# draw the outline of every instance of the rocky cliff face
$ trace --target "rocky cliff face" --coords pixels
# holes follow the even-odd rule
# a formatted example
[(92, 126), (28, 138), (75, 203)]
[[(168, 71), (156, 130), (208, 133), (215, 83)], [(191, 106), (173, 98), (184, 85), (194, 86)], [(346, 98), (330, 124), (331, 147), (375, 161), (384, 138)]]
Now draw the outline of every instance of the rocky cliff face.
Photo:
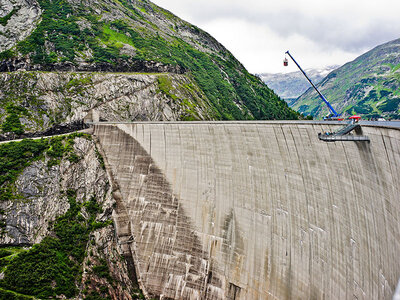
[(28, 37), (36, 27), (41, 15), (41, 8), (35, 0), (2, 0), (0, 4), (0, 52), (6, 51), (13, 47), (19, 42)]
[[(3, 199), (0, 203), (2, 230), (0, 238), (0, 245), (6, 249), (22, 251), (18, 256), (8, 256), (0, 259), (0, 265), (3, 269), (0, 295), (4, 296), (4, 289), (27, 295), (44, 297), (43, 292), (34, 292), (29, 285), (21, 286), (17, 283), (10, 285), (10, 275), (23, 282), (22, 274), (17, 273), (13, 275), (8, 274), (13, 270), (13, 259), (22, 259), (23, 255), (30, 255), (29, 259), (39, 266), (42, 260), (35, 254), (36, 246), (31, 249), (29, 247), (34, 244), (40, 245), (47, 242), (46, 237), (54, 237), (62, 243), (57, 249), (57, 254), (62, 256), (63, 252), (63, 239), (73, 237), (72, 251), (79, 249), (85, 253), (77, 262), (75, 256), (71, 254), (70, 263), (78, 263), (76, 271), (71, 271), (79, 275), (71, 284), (76, 285), (76, 290), (70, 296), (81, 298), (89, 296), (108, 297), (115, 299), (132, 299), (137, 295), (134, 289), (137, 285), (135, 276), (132, 268), (123, 257), (123, 252), (118, 240), (114, 233), (113, 217), (114, 205), (109, 177), (104, 167), (103, 161), (93, 140), (88, 136), (66, 138), (62, 141), (71, 145), (69, 156), (65, 156), (53, 164), (54, 158), (52, 152), (56, 144), (50, 141), (51, 147), (44, 154), (41, 159), (34, 161), (26, 167), (12, 184), (13, 197), (8, 200)], [(57, 224), (73, 209), (73, 204), (81, 208), (76, 223), (71, 224), (72, 231), (68, 231), (64, 237)], [(87, 235), (77, 235), (84, 237), (82, 247), (79, 239), (73, 238), (83, 228), (78, 225), (87, 223), (89, 227)], [(57, 295), (61, 296), (67, 293), (56, 290), (62, 285), (54, 279), (51, 290)], [(48, 270), (59, 267), (56, 263), (52, 264), (51, 257), (46, 262)], [(40, 285), (43, 290), (46, 286), (46, 280), (42, 279)], [(47, 277), (37, 270), (33, 275)], [(71, 202), (70, 191), (74, 191), (74, 201)], [(32, 277), (32, 287), (38, 278)], [(18, 266), (22, 271), (25, 266)], [(19, 247), (28, 247), (23, 250)], [(6, 248), (12, 246), (17, 248)], [(7, 270), (2, 267), (7, 266)]]
[(4, 122), (10, 114), (10, 107), (23, 107), (17, 113), (26, 132), (42, 131), (58, 124), (75, 122), (83, 119), (90, 113), (91, 120), (92, 111), (96, 120), (109, 121), (156, 120), (164, 121), (173, 120), (197, 120), (212, 119), (214, 115), (205, 95), (189, 75), (168, 74), (164, 73), (152, 74), (85, 73), (16, 72), (14, 73), (0, 73), (0, 119)]
[(64, 192), (71, 188), (77, 191), (77, 201), (82, 203), (89, 200), (93, 195), (98, 199), (105, 199), (104, 207), (108, 214), (102, 218), (109, 218), (111, 204), (107, 189), (108, 181), (106, 173), (101, 167), (96, 155), (94, 143), (84, 138), (76, 138), (74, 142), (74, 151), (80, 158), (79, 162), (74, 163), (64, 158), (59, 165), (48, 167), (49, 158), (34, 162), (25, 169), (15, 182), (15, 194), (19, 195), (22, 201), (6, 201), (0, 202), (0, 207), (5, 213), (6, 231), (0, 239), (1, 245), (38, 244), (49, 232), (49, 223), (54, 222), (55, 218), (63, 214), (68, 210), (69, 204)]

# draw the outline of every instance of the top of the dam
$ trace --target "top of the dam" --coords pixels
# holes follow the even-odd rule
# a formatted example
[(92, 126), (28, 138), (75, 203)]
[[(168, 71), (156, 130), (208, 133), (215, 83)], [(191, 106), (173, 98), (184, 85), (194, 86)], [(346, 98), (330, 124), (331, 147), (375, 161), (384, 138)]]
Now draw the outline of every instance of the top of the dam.
[[(308, 125), (344, 125), (348, 123), (347, 121), (297, 121), (288, 120), (266, 121), (263, 120), (259, 121), (143, 121), (121, 122), (110, 122), (106, 121), (102, 122), (88, 122), (88, 124), (100, 125), (125, 124), (153, 124), (168, 125), (166, 124), (195, 125), (197, 124), (202, 125), (206, 124), (221, 125), (227, 125), (231, 124), (240, 125), (249, 125), (253, 124), (258, 125), (278, 124), (297, 125), (301, 124)], [(358, 123), (362, 126), (368, 126), (390, 128), (395, 128), (400, 129), (400, 121), (361, 121)]]

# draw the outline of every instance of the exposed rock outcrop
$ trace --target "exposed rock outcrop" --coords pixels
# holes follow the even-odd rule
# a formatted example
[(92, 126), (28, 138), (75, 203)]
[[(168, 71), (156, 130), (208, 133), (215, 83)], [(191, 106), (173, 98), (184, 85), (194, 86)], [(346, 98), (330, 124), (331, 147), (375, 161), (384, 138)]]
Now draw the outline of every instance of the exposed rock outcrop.
[(186, 70), (178, 65), (169, 65), (154, 61), (136, 60), (121, 60), (113, 64), (105, 62), (97, 63), (83, 61), (74, 63), (69, 62), (65, 62), (42, 64), (36, 64), (32, 63), (31, 58), (11, 58), (0, 61), (0, 72), (28, 71), (71, 72), (125, 72), (130, 73), (134, 72), (151, 73), (165, 73), (184, 74)]
[[(18, 195), (18, 199), (0, 202), (1, 215), (2, 222), (5, 226), (0, 237), (0, 246), (28, 246), (41, 242), (45, 236), (54, 236), (52, 226), (58, 217), (66, 213), (70, 207), (65, 190), (71, 190), (76, 191), (76, 202), (82, 204), (96, 198), (101, 208), (101, 212), (94, 221), (106, 225), (92, 231), (86, 249), (86, 256), (81, 267), (83, 272), (81, 280), (77, 282), (79, 291), (78, 299), (91, 294), (100, 295), (114, 299), (133, 299), (137, 285), (135, 277), (130, 276), (129, 266), (122, 255), (123, 251), (117, 237), (114, 233), (113, 217), (114, 203), (109, 177), (104, 167), (103, 162), (94, 142), (90, 139), (83, 137), (76, 137), (73, 144), (73, 152), (79, 159), (75, 162), (63, 158), (59, 164), (49, 167), (49, 157), (45, 156), (44, 158), (33, 163), (23, 170), (14, 184), (15, 188), (14, 194)], [(87, 218), (88, 211), (83, 211), (82, 217)], [(103, 272), (96, 272), (96, 267)]]
[(79, 162), (73, 163), (67, 159), (63, 159), (59, 165), (48, 167), (49, 158), (34, 162), (24, 170), (15, 183), (16, 189), (15, 193), (20, 196), (21, 200), (13, 200), (5, 202), (0, 202), (0, 207), (4, 212), (3, 218), (7, 225), (5, 234), (0, 239), (0, 244), (5, 245), (31, 244), (38, 243), (49, 233), (49, 224), (68, 210), (69, 206), (65, 191), (69, 189), (77, 190), (77, 202), (87, 201), (93, 196), (102, 200), (105, 211), (109, 214), (103, 218), (110, 217), (112, 203), (107, 175), (101, 167), (96, 155), (96, 150), (93, 142), (84, 138), (75, 138), (74, 151), (80, 158)]
[(17, 42), (21, 41), (28, 37), (35, 28), (40, 19), (41, 10), (36, 0), (2, 0), (0, 3), (0, 17), (4, 20), (3, 24), (0, 24), (0, 52), (7, 50), (15, 46)]
[(0, 119), (5, 119), (7, 115), (6, 107), (11, 105), (25, 108), (26, 112), (20, 115), (20, 119), (25, 128), (25, 132), (45, 132), (60, 124), (78, 123), (85, 118), (91, 110), (96, 110), (100, 120), (114, 121), (153, 120), (167, 121), (172, 120), (196, 120), (213, 119), (213, 114), (204, 94), (190, 76), (166, 73), (142, 74), (98, 73), (50, 72), (16, 72), (12, 73), (0, 73), (0, 104)]

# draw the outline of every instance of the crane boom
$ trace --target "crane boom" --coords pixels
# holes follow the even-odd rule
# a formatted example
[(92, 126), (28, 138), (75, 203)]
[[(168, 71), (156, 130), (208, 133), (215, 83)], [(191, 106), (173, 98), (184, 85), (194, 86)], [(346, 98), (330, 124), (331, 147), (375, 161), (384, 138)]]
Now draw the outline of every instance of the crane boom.
[(307, 75), (290, 53), (287, 50), (286, 54), (290, 55), (289, 56), (297, 66), (309, 82), (312, 86), (317, 92), (320, 97), (325, 103), (326, 104), (333, 115), (333, 117), (338, 117), (340, 116), (331, 105), (328, 101), (322, 94)]

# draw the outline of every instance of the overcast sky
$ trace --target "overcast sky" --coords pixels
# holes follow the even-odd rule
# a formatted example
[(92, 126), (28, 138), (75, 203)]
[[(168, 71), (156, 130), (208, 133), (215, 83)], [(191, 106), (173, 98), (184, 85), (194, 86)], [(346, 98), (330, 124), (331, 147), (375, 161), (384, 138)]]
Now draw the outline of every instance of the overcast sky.
[(170, 11), (179, 17), (203, 29), (213, 36), (235, 55), (251, 73), (261, 73), (266, 72), (277, 73), (297, 70), (293, 63), (287, 68), (283, 68), (284, 51), (289, 50), (303, 68), (318, 68), (330, 65), (340, 65), (352, 60), (361, 54), (378, 45), (394, 39), (400, 38), (400, 0), (394, 0), (218, 0), (152, 0), (158, 5)]

